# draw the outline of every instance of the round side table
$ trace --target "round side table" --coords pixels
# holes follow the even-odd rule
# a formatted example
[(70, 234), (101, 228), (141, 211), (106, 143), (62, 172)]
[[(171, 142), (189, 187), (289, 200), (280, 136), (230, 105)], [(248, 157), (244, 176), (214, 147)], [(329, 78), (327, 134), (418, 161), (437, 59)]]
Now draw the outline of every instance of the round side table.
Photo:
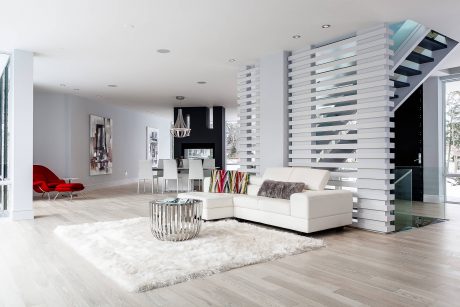
[(191, 239), (197, 236), (200, 231), (202, 223), (202, 201), (193, 199), (188, 199), (172, 198), (174, 199), (155, 200), (150, 202), (150, 225), (151, 231), (154, 237), (160, 240), (167, 241), (182, 241)]

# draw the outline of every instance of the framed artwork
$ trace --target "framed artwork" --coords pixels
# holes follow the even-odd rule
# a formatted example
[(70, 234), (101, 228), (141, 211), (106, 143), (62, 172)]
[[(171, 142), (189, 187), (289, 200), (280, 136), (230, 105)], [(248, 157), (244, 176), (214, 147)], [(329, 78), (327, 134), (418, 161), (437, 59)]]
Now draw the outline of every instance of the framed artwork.
[(110, 174), (112, 173), (112, 119), (90, 114), (90, 176)]
[(159, 140), (158, 138), (159, 134), (159, 130), (155, 128), (149, 127), (147, 127), (146, 140), (146, 159), (148, 160), (152, 160), (152, 163), (153, 167), (158, 167), (159, 159)]

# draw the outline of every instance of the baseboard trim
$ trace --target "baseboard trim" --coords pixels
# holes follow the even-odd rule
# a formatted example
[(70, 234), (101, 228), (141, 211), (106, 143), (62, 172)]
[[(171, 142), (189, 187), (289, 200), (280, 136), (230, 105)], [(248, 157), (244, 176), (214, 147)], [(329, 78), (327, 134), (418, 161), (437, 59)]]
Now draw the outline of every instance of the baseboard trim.
[(30, 220), (34, 219), (34, 214), (33, 210), (28, 210), (16, 211), (12, 210), (14, 211), (10, 211), (10, 219), (14, 221), (25, 220)]
[(445, 198), (441, 195), (434, 195), (424, 194), (423, 197), (423, 202), (432, 203), (434, 203), (441, 204), (445, 202), (444, 199)]

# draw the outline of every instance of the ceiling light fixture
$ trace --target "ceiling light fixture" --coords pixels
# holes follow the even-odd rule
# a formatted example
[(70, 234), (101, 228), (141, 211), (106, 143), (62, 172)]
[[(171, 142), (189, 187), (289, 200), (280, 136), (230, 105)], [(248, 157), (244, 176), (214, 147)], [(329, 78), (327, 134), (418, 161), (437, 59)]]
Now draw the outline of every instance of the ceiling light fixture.
[(66, 87), (66, 84), (61, 83), (60, 86), (61, 87)]
[(172, 52), (168, 49), (158, 49), (157, 52), (160, 53), (164, 54)]
[(208, 83), (205, 81), (198, 81), (197, 84), (203, 85)]
[(232, 63), (237, 61), (236, 60), (235, 58), (230, 58), (232, 59), (227, 60)]
[(322, 25), (323, 30), (324, 29), (329, 28), (332, 26), (329, 24), (326, 24)]
[(297, 39), (301, 38), (301, 35), (293, 35), (292, 37), (293, 39)]
[(72, 89), (75, 91), (79, 91), (81, 89), (77, 88)]
[(179, 106), (177, 118), (175, 124), (171, 127), (170, 132), (173, 137), (178, 138), (182, 138), (187, 137), (189, 136), (191, 131), (190, 126), (190, 117), (191, 116), (187, 115), (187, 124), (185, 123), (182, 112), (181, 104), (182, 102), (185, 98), (184, 96), (176, 96), (176, 98), (179, 102)]
[(109, 84), (106, 86), (113, 88), (115, 88), (119, 86), (115, 84), (114, 84)]

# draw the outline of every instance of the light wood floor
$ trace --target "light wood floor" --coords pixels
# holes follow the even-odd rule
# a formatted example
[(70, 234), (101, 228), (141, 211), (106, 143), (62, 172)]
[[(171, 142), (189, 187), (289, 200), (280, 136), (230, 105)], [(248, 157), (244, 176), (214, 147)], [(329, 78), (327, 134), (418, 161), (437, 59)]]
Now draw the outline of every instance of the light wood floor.
[(53, 229), (59, 225), (129, 218), (148, 215), (147, 202), (153, 197), (149, 194), (136, 195), (134, 185), (91, 192), (72, 201), (66, 200), (50, 201), (40, 200), (35, 202), (36, 218), (33, 222), (0, 222), (0, 306), (363, 306), (460, 306), (460, 205), (447, 205), (447, 216), (451, 221), (389, 235), (378, 234), (350, 228), (319, 233), (313, 236), (325, 239), (328, 246), (322, 249), (263, 264), (254, 265), (164, 288), (142, 293), (127, 293), (57, 239), (53, 234)]

